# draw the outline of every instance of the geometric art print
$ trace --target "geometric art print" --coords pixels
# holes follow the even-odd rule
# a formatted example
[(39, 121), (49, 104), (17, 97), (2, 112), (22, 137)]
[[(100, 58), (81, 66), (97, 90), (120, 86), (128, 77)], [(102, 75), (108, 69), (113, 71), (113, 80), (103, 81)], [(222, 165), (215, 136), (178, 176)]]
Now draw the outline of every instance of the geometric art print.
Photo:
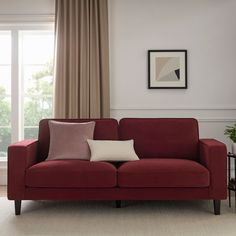
[(156, 80), (159, 81), (177, 81), (181, 78), (179, 78), (180, 66), (180, 61), (178, 57), (157, 57), (156, 60)]
[(187, 89), (187, 49), (177, 49), (171, 50), (148, 50), (148, 88), (151, 89)]

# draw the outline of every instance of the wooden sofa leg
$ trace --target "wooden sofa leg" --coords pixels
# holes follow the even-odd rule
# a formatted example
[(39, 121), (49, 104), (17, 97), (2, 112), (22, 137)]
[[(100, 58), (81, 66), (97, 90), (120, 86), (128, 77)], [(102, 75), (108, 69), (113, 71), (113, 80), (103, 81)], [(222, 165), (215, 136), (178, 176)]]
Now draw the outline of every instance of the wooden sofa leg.
[(21, 213), (21, 200), (15, 200), (15, 215), (20, 215)]
[(214, 200), (214, 214), (216, 215), (220, 215), (221, 204), (221, 200)]
[(116, 200), (116, 208), (121, 208), (121, 200)]

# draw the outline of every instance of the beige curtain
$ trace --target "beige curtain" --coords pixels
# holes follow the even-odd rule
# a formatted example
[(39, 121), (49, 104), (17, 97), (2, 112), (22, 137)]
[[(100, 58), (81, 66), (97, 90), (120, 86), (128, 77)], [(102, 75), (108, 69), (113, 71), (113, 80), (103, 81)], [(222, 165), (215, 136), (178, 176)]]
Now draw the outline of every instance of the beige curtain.
[(57, 118), (100, 118), (109, 117), (110, 110), (109, 97), (109, 69), (108, 16), (108, 9), (107, 0), (56, 0), (56, 41), (55, 74), (54, 109), (54, 116)]

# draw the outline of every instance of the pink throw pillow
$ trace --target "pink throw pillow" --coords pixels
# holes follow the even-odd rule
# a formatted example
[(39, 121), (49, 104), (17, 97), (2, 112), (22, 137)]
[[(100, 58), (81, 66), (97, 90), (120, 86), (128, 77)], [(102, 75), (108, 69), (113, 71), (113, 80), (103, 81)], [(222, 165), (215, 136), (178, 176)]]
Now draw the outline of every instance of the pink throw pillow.
[(63, 159), (75, 159), (90, 160), (90, 150), (86, 139), (93, 139), (94, 130), (95, 126), (95, 122), (93, 121), (85, 123), (71, 123), (67, 122), (49, 121), (50, 137), (50, 143), (48, 156), (46, 160)]

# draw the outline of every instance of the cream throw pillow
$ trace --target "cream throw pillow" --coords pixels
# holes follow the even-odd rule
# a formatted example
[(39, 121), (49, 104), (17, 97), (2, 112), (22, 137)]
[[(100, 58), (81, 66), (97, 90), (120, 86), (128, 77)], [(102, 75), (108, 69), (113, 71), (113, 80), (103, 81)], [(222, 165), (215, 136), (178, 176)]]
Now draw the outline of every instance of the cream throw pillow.
[(98, 140), (93, 140), (87, 139), (90, 148), (91, 154), (90, 162), (91, 161), (132, 161), (139, 160), (138, 156), (136, 154), (133, 146), (134, 142), (134, 140), (120, 141), (116, 141), (104, 140), (106, 141)]

